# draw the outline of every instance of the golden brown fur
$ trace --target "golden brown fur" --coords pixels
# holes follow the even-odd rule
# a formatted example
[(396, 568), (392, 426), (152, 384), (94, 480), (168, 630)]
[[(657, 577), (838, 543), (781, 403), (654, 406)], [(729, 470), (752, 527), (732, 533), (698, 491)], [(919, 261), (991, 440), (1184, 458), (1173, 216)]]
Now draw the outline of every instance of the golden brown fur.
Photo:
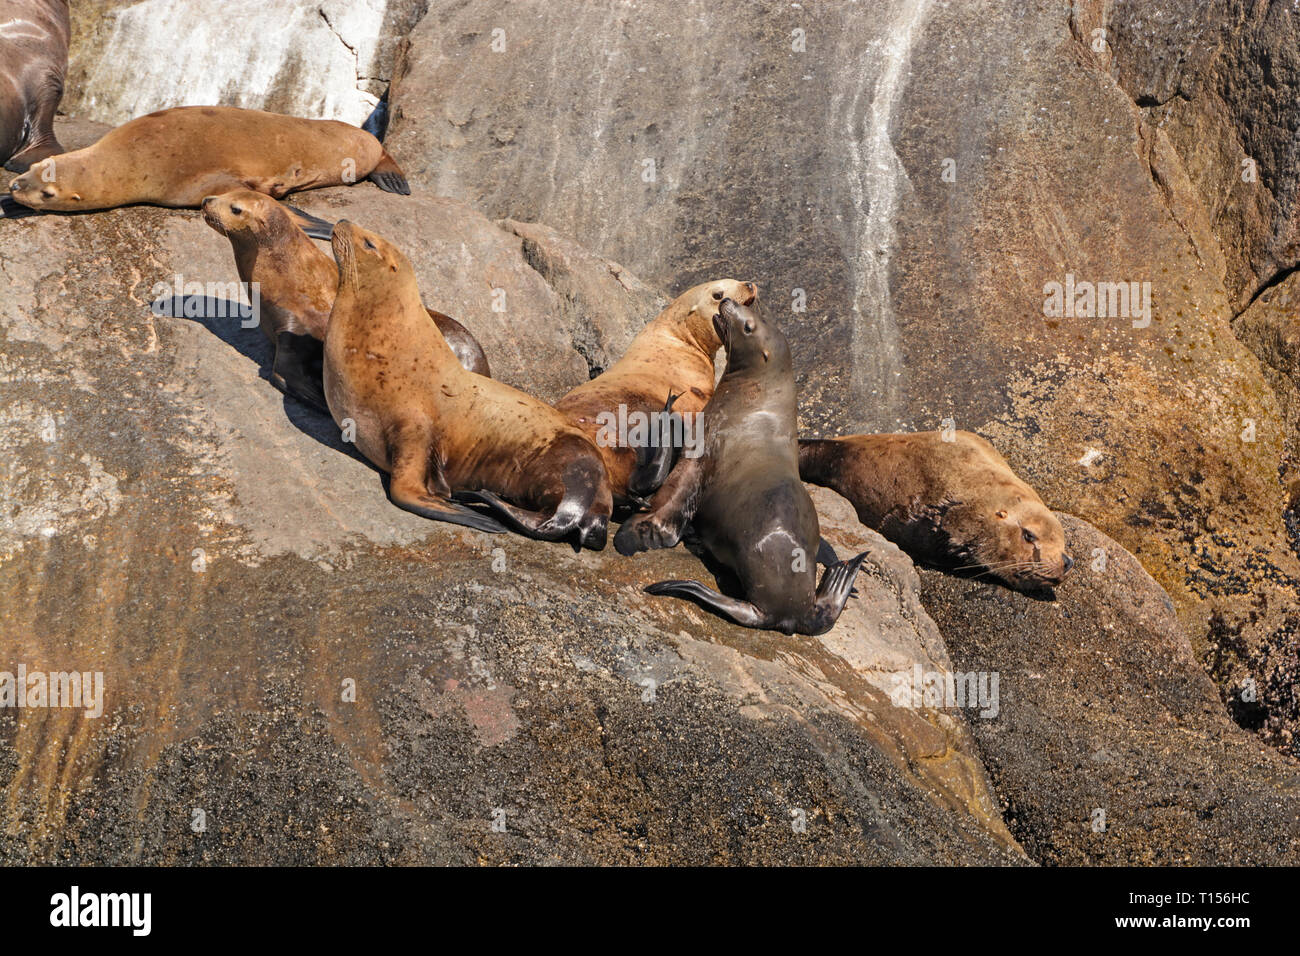
[[(206, 198), (202, 205), (205, 222), (231, 242), (240, 279), (245, 283), (257, 283), (260, 293), (260, 327), (274, 345), (282, 332), (308, 335), (323, 342), (338, 283), (337, 267), (332, 257), (317, 247), (297, 225), (290, 212), (270, 197), (248, 190), (240, 190)], [(426, 309), (463, 366), (470, 371), (487, 376), (491, 373), (486, 357), (474, 336), (458, 321), (442, 313)]]
[(1031, 487), (1017, 477), (991, 444), (975, 434), (958, 431), (948, 443), (939, 432), (847, 436), (834, 440), (800, 440), (800, 473), (802, 480), (830, 488), (851, 501), (862, 523), (884, 535), (916, 559), (938, 565), (992, 574), (1017, 589), (1034, 590), (1060, 583), (1074, 562), (1068, 556), (1061, 524)]
[(378, 140), (367, 131), (338, 121), (312, 120), (240, 108), (193, 106), (158, 111), (120, 125), (90, 147), (44, 159), (10, 182), (11, 197), (30, 208), (48, 211), (89, 211), (140, 203), (174, 207), (197, 208), (205, 197), (245, 188), (279, 198), (296, 191), (357, 181), (381, 170), (399, 170)]
[(600, 455), (587, 437), (549, 406), (505, 384), (465, 371), (425, 313), (410, 263), (402, 253), (383, 239), (345, 221), (336, 224), (332, 241), (339, 272), (338, 288), (326, 335), (324, 380), (329, 409), (337, 423), (355, 422), (355, 446), (377, 466), (391, 473), (390, 498), (399, 506), (424, 516), (491, 530), (503, 530), (483, 525), (482, 515), (450, 500), (457, 491), (480, 492), (474, 500), (492, 503), (507, 522), (528, 535), (555, 540), (576, 532), (581, 543), (598, 549), (604, 545), (612, 498)]
[[(714, 357), (722, 345), (712, 322), (724, 297), (746, 305), (753, 304), (758, 293), (755, 284), (723, 279), (697, 285), (676, 298), (638, 334), (622, 357), (601, 375), (573, 389), (556, 403), (554, 407), (595, 441), (600, 428), (596, 418), (603, 412), (617, 413), (620, 405), (626, 405), (628, 411), (655, 415), (663, 410), (670, 391), (679, 397), (673, 406), (673, 412), (693, 414), (702, 410), (714, 392), (716, 377)], [(636, 450), (628, 447), (600, 446), (613, 490), (618, 496), (627, 494), (629, 477), (636, 464)]]

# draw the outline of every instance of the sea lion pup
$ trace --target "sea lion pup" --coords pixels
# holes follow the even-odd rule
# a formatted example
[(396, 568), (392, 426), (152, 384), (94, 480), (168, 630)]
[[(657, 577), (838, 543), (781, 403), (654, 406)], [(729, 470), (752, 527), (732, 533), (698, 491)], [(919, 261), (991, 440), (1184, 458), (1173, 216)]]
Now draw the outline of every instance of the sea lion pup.
[(1030, 592), (1059, 584), (1075, 563), (1066, 552), (1063, 527), (1032, 488), (1018, 478), (989, 442), (975, 434), (958, 430), (948, 442), (937, 432), (867, 435), (799, 441), (799, 471), (804, 481), (830, 488), (850, 501), (862, 523), (885, 536), (918, 561), (954, 570), (982, 570), (1016, 589)]
[[(333, 258), (315, 245), (298, 225), (302, 213), (252, 190), (238, 190), (203, 200), (203, 218), (214, 230), (230, 240), (241, 282), (257, 284), (260, 327), (275, 350), (270, 380), (280, 390), (329, 414), (322, 384), (323, 343), (338, 284), (338, 270)], [(450, 316), (426, 309), (463, 368), (488, 377), (491, 371), (483, 350), (470, 331)]]
[(197, 208), (205, 197), (245, 188), (279, 198), (295, 191), (348, 183), (367, 177), (387, 191), (409, 194), (409, 186), (394, 160), (371, 133), (338, 121), (305, 119), (255, 110), (227, 107), (196, 106), (165, 109), (130, 121), (108, 132), (91, 146), (42, 160), (10, 183), (10, 194), (18, 203), (42, 211), (92, 211), (140, 203), (180, 208)]
[(0, 0), (0, 160), (10, 171), (23, 172), (33, 163), (64, 150), (54, 135), (53, 120), (62, 96), (67, 65), (70, 36), (70, 18), (68, 0)]
[(701, 457), (682, 456), (652, 500), (651, 509), (624, 522), (614, 541), (621, 554), (676, 545), (689, 521), (711, 556), (735, 572), (746, 599), (727, 597), (694, 581), (671, 580), (649, 585), (646, 592), (686, 597), (744, 626), (813, 635), (829, 630), (843, 609), (865, 554), (830, 565), (817, 586), (815, 559), (821, 541), (818, 517), (810, 496), (798, 476), (795, 387), (788, 344), (782, 332), (745, 307), (724, 298), (714, 326), (727, 349), (727, 368), (704, 412), (704, 449)]
[[(338, 287), (324, 342), (324, 387), (330, 413), (341, 428), (354, 422), (356, 446), (372, 463), (391, 474), (390, 498), (397, 506), (423, 516), (489, 531), (504, 531), (503, 523), (528, 536), (545, 540), (575, 539), (575, 547), (603, 548), (613, 501), (601, 457), (588, 438), (551, 407), (508, 385), (465, 371), (426, 314), (409, 260), (389, 242), (345, 220), (335, 224), (332, 246), (338, 265)], [(466, 500), (489, 506), (496, 518), (467, 507)]]
[(614, 493), (621, 503), (643, 504), (642, 498), (655, 490), (672, 465), (673, 449), (667, 446), (642, 450), (621, 441), (607, 422), (618, 419), (621, 405), (628, 415), (656, 416), (670, 409), (677, 414), (695, 414), (702, 410), (713, 393), (716, 377), (714, 357), (721, 344), (712, 321), (724, 297), (746, 305), (754, 303), (758, 291), (755, 283), (721, 279), (697, 285), (677, 297), (636, 336), (623, 356), (602, 374), (568, 392), (553, 406), (595, 441), (605, 461)]

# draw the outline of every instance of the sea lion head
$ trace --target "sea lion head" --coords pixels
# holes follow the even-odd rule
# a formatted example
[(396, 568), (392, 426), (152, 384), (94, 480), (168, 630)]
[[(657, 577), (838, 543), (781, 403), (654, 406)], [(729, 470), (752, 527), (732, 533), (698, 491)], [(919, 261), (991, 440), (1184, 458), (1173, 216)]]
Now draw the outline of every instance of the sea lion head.
[(995, 489), (975, 517), (981, 527), (970, 538), (970, 557), (982, 564), (991, 574), (1017, 590), (1034, 591), (1059, 585), (1075, 563), (1066, 552), (1064, 531), (1058, 519), (1037, 497), (1013, 486)]
[(787, 373), (791, 367), (791, 357), (787, 339), (777, 326), (761, 318), (756, 309), (724, 297), (719, 304), (719, 309), (713, 320), (715, 331), (727, 351), (727, 373), (738, 372), (753, 368), (770, 369)]
[(82, 196), (76, 191), (60, 183), (58, 173), (60, 166), (55, 163), (56, 158), (62, 162), (62, 155), (42, 160), (32, 165), (27, 171), (16, 177), (9, 183), (9, 191), (12, 199), (30, 208), (51, 211), (74, 211), (82, 207)]
[(755, 303), (759, 290), (755, 283), (728, 279), (712, 280), (695, 286), (675, 298), (666, 311), (676, 315), (678, 321), (683, 322), (693, 338), (711, 354), (722, 346), (720, 342), (712, 341), (715, 331), (713, 320), (723, 299), (729, 298), (736, 302), (747, 306)]
[(412, 270), (409, 262), (403, 253), (385, 239), (346, 220), (340, 220), (334, 227), (331, 239), (331, 247), (339, 267), (341, 287), (348, 285), (364, 287), (380, 282), (389, 283), (394, 273), (410, 274)]
[(236, 190), (231, 192), (207, 197), (202, 202), (203, 217), (209, 226), (222, 235), (231, 238), (254, 237), (267, 233), (284, 215), (278, 203), (269, 197), (251, 190)]

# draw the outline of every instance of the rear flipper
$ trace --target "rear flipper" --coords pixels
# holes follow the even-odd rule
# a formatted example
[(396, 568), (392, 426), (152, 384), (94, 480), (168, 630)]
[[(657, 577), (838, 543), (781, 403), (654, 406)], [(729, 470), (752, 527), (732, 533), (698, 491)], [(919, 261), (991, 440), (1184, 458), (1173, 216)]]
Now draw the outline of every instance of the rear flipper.
[(18, 219), (38, 215), (38, 211), (19, 203), (10, 196), (6, 195), (0, 198), (0, 218), (9, 219)]
[(284, 331), (277, 338), (270, 380), (279, 390), (325, 413), (330, 414), (323, 389), (323, 343), (310, 336)]
[(368, 178), (383, 190), (403, 195), (410, 195), (410, 188), (407, 180), (393, 158), (385, 151), (380, 161)]
[(599, 461), (578, 459), (568, 464), (564, 476), (564, 495), (552, 514), (530, 511), (511, 504), (492, 491), (483, 489), (458, 491), (451, 496), (454, 501), (479, 503), (492, 509), (496, 516), (525, 536), (539, 540), (560, 541), (577, 531), (577, 549), (586, 546), (599, 550), (605, 546), (609, 516), (592, 511), (600, 483), (605, 478), (603, 465)]
[(290, 218), (311, 238), (329, 241), (332, 236), (334, 224), (328, 221), (312, 215), (294, 206), (282, 203), (283, 208), (290, 214)]
[(853, 558), (827, 568), (818, 587), (811, 613), (806, 621), (798, 622), (795, 629), (800, 633), (818, 635), (830, 630), (841, 613), (853, 589), (853, 584), (862, 563), (870, 552), (863, 552)]
[(767, 616), (749, 602), (727, 597), (696, 581), (682, 580), (668, 580), (649, 585), (644, 588), (645, 592), (656, 595), (670, 595), (689, 600), (742, 626), (759, 629), (764, 629), (772, 626)]
[(628, 479), (628, 499), (639, 504), (657, 491), (671, 472), (677, 458), (677, 447), (671, 440), (664, 441), (664, 429), (669, 437), (682, 434), (681, 416), (671, 414), (673, 404), (680, 396), (670, 391), (663, 410), (665, 418), (661, 419), (665, 424), (660, 433), (660, 441), (657, 446), (645, 445), (636, 448), (636, 464)]

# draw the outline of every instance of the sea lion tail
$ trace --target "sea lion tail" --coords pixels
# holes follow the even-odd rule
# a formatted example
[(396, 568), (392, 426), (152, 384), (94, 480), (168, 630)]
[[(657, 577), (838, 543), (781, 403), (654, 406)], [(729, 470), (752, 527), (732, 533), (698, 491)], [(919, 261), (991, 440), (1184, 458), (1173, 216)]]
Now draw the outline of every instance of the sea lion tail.
[(382, 143), (386, 135), (389, 117), (388, 100), (388, 90), (385, 90), (371, 113), (363, 123), (361, 127)]
[(852, 558), (827, 568), (818, 587), (808, 630), (798, 629), (803, 633), (814, 635), (824, 633), (832, 627), (843, 609), (852, 591), (855, 578), (869, 552), (865, 551)]

